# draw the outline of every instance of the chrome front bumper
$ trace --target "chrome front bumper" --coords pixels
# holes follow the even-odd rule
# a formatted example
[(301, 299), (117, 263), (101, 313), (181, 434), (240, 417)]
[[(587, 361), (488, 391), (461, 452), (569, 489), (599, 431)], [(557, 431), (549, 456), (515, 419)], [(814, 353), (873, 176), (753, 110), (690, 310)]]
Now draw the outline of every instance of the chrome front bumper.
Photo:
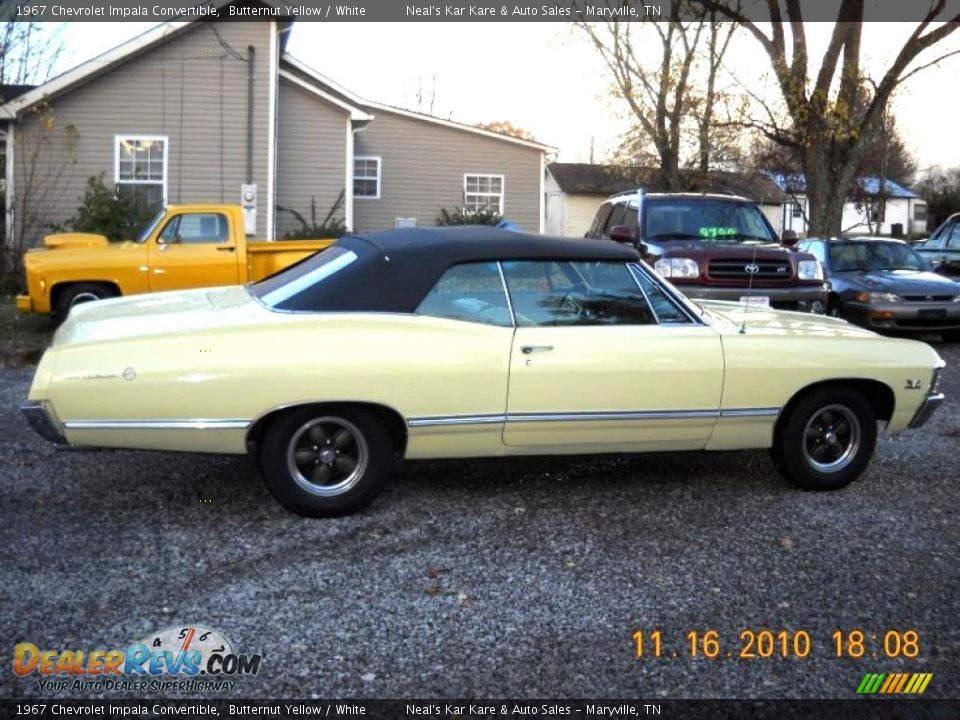
[(41, 403), (31, 401), (21, 405), (20, 408), (28, 423), (35, 432), (46, 440), (60, 446), (66, 446), (67, 442), (62, 434)]
[(926, 423), (937, 409), (941, 406), (944, 401), (945, 397), (943, 393), (936, 393), (927, 395), (923, 403), (915, 414), (908, 427), (914, 429), (921, 427)]

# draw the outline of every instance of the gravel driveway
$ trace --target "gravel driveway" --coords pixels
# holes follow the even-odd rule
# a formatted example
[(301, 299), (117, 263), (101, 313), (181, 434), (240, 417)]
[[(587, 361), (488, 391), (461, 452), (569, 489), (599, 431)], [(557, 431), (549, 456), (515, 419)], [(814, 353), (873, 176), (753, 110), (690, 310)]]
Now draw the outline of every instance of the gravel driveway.
[[(813, 494), (795, 490), (775, 474), (764, 452), (593, 458), (408, 463), (374, 506), (356, 517), (319, 521), (291, 516), (270, 498), (247, 459), (138, 452), (57, 453), (30, 431), (14, 409), (27, 392), (32, 369), (0, 369), (0, 543), (8, 555), (0, 567), (0, 635), (9, 664), (15, 643), (32, 642), (44, 649), (115, 648), (172, 625), (198, 624), (218, 629), (242, 652), (265, 655), (259, 675), (244, 678), (231, 696), (357, 698), (396, 697), (850, 697), (867, 672), (934, 672), (926, 697), (960, 697), (960, 574), (957, 482), (960, 429), (960, 345), (937, 345), (948, 364), (943, 384), (949, 400), (926, 428), (882, 439), (867, 476), (839, 493)], [(814, 644), (808, 658), (738, 660), (741, 629), (808, 630)], [(918, 630), (921, 654), (913, 660), (874, 658), (888, 629)], [(832, 632), (856, 628), (866, 631), (869, 650), (860, 660), (833, 658)], [(6, 663), (0, 684), (0, 697), (48, 696), (33, 677), (17, 678)], [(686, 633), (718, 630), (722, 653), (715, 659), (691, 658)], [(632, 633), (657, 629), (663, 632), (662, 658), (635, 658)]]

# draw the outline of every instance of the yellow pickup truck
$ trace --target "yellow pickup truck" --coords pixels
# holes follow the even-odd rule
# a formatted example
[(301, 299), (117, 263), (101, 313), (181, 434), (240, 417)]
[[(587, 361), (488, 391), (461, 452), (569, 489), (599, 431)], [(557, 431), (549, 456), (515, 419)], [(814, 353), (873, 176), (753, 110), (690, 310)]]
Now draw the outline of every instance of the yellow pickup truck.
[(78, 303), (125, 295), (211, 286), (237, 285), (264, 278), (332, 244), (334, 239), (296, 240), (278, 242), (248, 241), (245, 236), (242, 211), (239, 206), (202, 204), (171, 206), (159, 212), (132, 241), (110, 242), (105, 236), (87, 233), (68, 233), (45, 236), (44, 247), (28, 250), (24, 259), (28, 294), (17, 296), (17, 307), (22, 312), (47, 313), (61, 319)]

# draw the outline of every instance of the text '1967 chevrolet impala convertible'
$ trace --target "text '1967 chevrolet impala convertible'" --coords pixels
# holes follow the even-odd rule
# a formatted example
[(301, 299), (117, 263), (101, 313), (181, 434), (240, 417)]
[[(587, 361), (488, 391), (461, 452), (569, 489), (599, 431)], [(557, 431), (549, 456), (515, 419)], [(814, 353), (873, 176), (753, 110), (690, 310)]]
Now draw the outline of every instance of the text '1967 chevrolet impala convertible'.
[(269, 489), (290, 510), (314, 517), (347, 514), (365, 506), (381, 491), (394, 459), (770, 448), (775, 466), (801, 488), (832, 489), (847, 485), (864, 471), (874, 450), (879, 420), (892, 432), (922, 425), (943, 400), (936, 384), (943, 362), (926, 343), (880, 337), (842, 320), (717, 301), (694, 305), (640, 261), (634, 249), (611, 242), (547, 238), (493, 228), (411, 229), (351, 236), (271, 277), (251, 285), (119, 298), (77, 306), (57, 333), (37, 370), (24, 412), (34, 428), (49, 441), (76, 446), (255, 454)]

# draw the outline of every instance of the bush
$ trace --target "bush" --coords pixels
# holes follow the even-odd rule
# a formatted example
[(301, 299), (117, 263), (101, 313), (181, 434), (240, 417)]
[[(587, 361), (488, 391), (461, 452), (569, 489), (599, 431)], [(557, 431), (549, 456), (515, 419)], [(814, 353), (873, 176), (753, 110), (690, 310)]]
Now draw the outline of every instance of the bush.
[(104, 235), (111, 241), (120, 241), (133, 239), (141, 229), (155, 214), (158, 209), (150, 207), (139, 198), (131, 194), (121, 194), (115, 189), (109, 189), (103, 182), (103, 172), (99, 175), (89, 177), (81, 200), (82, 204), (77, 208), (76, 215), (66, 220), (63, 226), (54, 226), (56, 231), (92, 232)]
[(496, 226), (503, 220), (503, 216), (497, 211), (485, 206), (477, 211), (469, 211), (464, 208), (454, 208), (453, 212), (449, 212), (444, 208), (440, 208), (440, 214), (436, 219), (436, 225), (443, 226), (477, 225)]
[(338, 238), (346, 233), (346, 227), (343, 219), (334, 217), (344, 202), (344, 191), (342, 190), (321, 223), (317, 223), (317, 214), (315, 197), (311, 195), (311, 218), (309, 224), (301, 213), (291, 208), (277, 206), (277, 210), (290, 213), (301, 225), (300, 229), (288, 232), (282, 236), (283, 240), (330, 238)]

